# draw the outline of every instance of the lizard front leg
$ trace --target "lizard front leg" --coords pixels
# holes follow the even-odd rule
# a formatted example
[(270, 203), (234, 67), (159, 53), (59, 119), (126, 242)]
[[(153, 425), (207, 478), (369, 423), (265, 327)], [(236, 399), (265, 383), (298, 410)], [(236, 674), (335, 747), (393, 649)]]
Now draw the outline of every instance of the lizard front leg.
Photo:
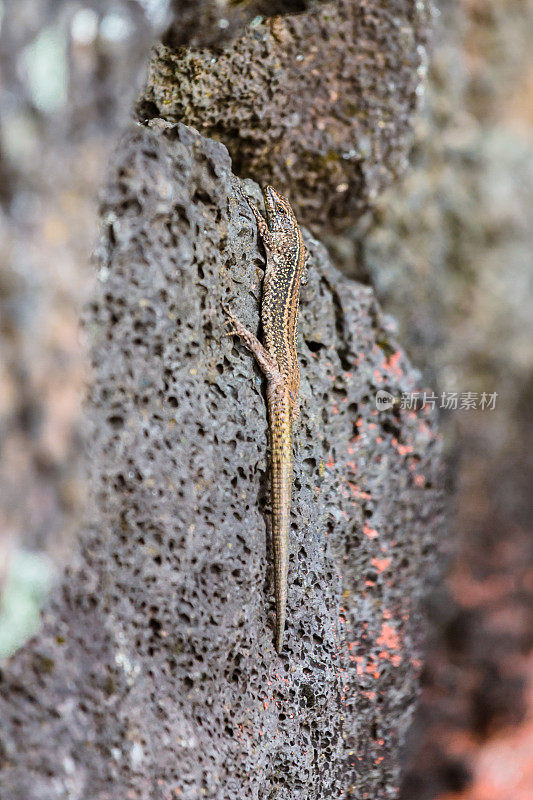
[(310, 258), (309, 251), (305, 247), (305, 254), (304, 265), (303, 267), (300, 281), (301, 285), (306, 285), (308, 281), (308, 273), (310, 262)]
[(275, 244), (267, 223), (265, 219), (254, 204), (249, 200), (240, 186), (238, 186), (237, 189), (240, 196), (247, 204), (256, 219), (257, 229), (260, 237), (265, 247), (267, 253), (273, 249)]

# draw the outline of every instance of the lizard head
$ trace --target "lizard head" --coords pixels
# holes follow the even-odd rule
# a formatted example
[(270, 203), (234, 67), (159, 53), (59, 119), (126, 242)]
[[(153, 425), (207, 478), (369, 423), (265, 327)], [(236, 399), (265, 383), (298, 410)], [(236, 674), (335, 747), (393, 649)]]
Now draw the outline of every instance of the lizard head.
[(263, 188), (263, 194), (265, 203), (268, 227), (272, 233), (281, 232), (288, 232), (294, 229), (297, 225), (297, 221), (295, 216), (288, 201), (271, 186), (268, 185)]

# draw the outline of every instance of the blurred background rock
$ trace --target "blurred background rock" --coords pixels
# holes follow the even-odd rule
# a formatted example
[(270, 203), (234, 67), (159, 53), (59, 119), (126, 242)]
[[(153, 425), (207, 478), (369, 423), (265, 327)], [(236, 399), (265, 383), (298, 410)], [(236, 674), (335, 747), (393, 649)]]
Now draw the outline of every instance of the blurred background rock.
[(412, 736), (412, 748), (403, 799), (457, 796), (479, 800), (533, 798), (532, 740), (533, 550), (533, 476), (531, 392), (533, 385), (533, 266), (531, 258), (533, 230), (533, 4), (495, 0), (441, 5), (423, 115), (419, 119), (409, 171), (402, 183), (381, 197), (373, 219), (360, 222), (347, 248), (359, 278), (373, 282), (384, 306), (400, 321), (400, 339), (438, 396), (443, 392), (498, 392), (495, 410), (446, 411), (441, 420), (448, 453), (450, 497), (450, 571), (446, 587), (436, 587), (428, 602), (434, 630), (424, 674), (423, 699)]
[[(444, 0), (439, 4), (429, 83), (419, 116), (410, 167), (402, 181), (380, 198), (374, 214), (359, 220), (350, 235), (331, 236), (327, 242), (340, 267), (361, 280), (374, 283), (384, 306), (397, 318), (403, 343), (435, 392), (498, 392), (495, 411), (453, 411), (442, 419), (448, 453), (451, 512), (449, 579), (428, 598), (432, 628), (422, 702), (406, 757), (405, 800), (462, 798), (466, 800), (528, 800), (532, 797), (533, 705), (532, 607), (533, 591), (532, 485), (533, 291), (533, 6), (530, 0)], [(85, 497), (79, 430), (84, 386), (89, 374), (78, 322), (94, 279), (89, 253), (96, 239), (97, 192), (121, 127), (130, 115), (147, 66), (149, 50), (165, 19), (166, 3), (157, 0), (104, 2), (0, 1), (0, 582), (2, 589), (0, 654), (11, 652), (36, 627), (43, 596), (72, 549)]]
[[(44, 0), (0, 1), (0, 565), (0, 580), (5, 589), (0, 647), (4, 654), (18, 644), (38, 621), (35, 614), (42, 591), (69, 553), (83, 506), (84, 488), (79, 431), (82, 398), (87, 374), (79, 323), (83, 305), (90, 296), (93, 274), (89, 255), (96, 239), (97, 197), (109, 155), (121, 127), (130, 114), (163, 5), (156, 2), (56, 2)], [(27, 573), (35, 574), (36, 558), (42, 572), (31, 593)], [(18, 619), (11, 598), (17, 596), (25, 623)]]

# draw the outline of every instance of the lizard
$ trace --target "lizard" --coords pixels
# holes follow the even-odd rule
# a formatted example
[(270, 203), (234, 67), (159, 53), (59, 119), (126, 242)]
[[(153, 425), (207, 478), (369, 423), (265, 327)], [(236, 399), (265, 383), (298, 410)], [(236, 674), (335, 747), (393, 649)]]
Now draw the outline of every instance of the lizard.
[(266, 217), (239, 191), (255, 216), (259, 236), (265, 248), (266, 258), (261, 305), (261, 319), (263, 331), (263, 343), (238, 320), (226, 305), (224, 310), (231, 328), (226, 335), (236, 335), (254, 355), (267, 380), (267, 399), (271, 456), (272, 538), (274, 562), (274, 586), (276, 613), (275, 634), (275, 646), (278, 653), (282, 651), (286, 617), (290, 512), (293, 476), (293, 423), (299, 416), (298, 398), (300, 377), (296, 346), (300, 285), (307, 282), (308, 253), (304, 245), (300, 228), (289, 201), (268, 184), (263, 189)]

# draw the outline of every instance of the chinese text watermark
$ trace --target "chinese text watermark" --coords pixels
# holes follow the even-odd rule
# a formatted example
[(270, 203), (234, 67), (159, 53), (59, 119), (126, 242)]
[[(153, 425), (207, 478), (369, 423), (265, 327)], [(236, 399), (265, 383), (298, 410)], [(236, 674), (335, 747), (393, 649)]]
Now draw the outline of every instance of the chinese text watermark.
[(407, 393), (402, 393), (399, 398), (384, 390), (379, 390), (376, 394), (375, 401), (377, 410), (385, 410), (391, 408), (396, 404), (401, 408), (415, 411), (425, 407), (447, 410), (468, 410), (491, 411), (495, 409), (498, 393), (476, 392), (469, 391), (461, 392), (442, 392), (438, 395), (429, 391), (418, 391)]

